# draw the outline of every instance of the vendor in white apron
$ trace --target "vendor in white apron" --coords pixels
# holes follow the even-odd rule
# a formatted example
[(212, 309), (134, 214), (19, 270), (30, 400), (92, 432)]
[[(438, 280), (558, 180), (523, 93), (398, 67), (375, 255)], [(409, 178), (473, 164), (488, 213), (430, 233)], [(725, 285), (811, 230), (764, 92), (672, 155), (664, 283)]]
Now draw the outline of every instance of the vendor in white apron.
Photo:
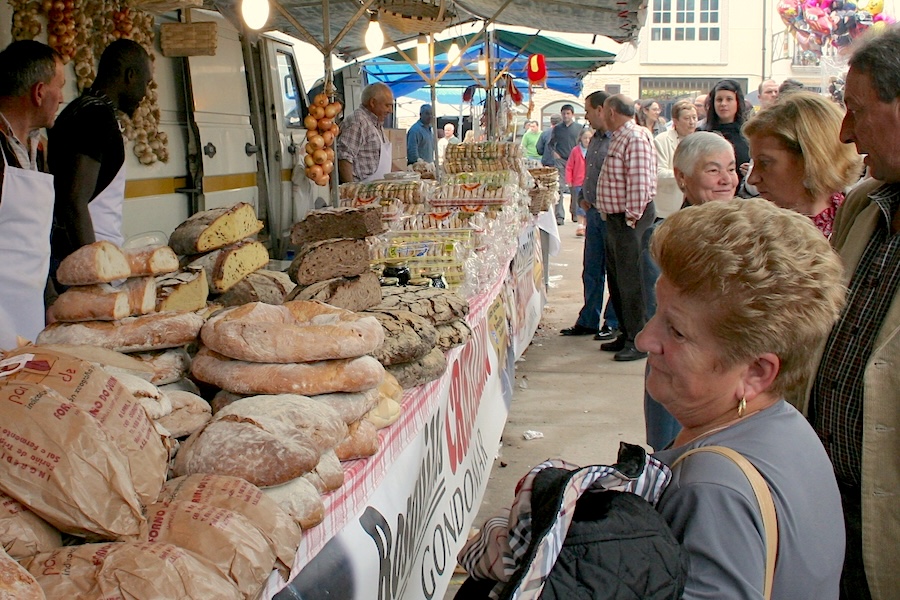
[(384, 119), (393, 111), (393, 96), (388, 86), (382, 83), (374, 83), (364, 88), (360, 107), (347, 117), (341, 125), (341, 132), (337, 139), (336, 146), (337, 164), (341, 182), (360, 181), (374, 181), (383, 178), (386, 173), (392, 171), (393, 148), (383, 128)]
[(29, 40), (12, 43), (0, 53), (0, 166), (2, 170), (2, 184), (0, 188), (0, 313), (0, 350), (15, 348), (18, 336), (33, 341), (45, 325), (45, 293), (50, 255), (49, 239), (54, 200), (53, 176), (38, 170), (44, 161), (39, 145), (39, 130), (52, 126), (62, 98), (65, 81), (63, 66), (57, 54), (46, 45)]
[(52, 273), (64, 258), (82, 246), (102, 239), (121, 246), (124, 241), (123, 228), (123, 208), (126, 182), (125, 167), (126, 149), (118, 119), (118, 112), (131, 116), (145, 96), (152, 75), (149, 57), (141, 45), (129, 40), (117, 40), (108, 46), (101, 57), (97, 77), (91, 88), (86, 90), (63, 110), (49, 134), (49, 167), (55, 178), (56, 199), (52, 240)]

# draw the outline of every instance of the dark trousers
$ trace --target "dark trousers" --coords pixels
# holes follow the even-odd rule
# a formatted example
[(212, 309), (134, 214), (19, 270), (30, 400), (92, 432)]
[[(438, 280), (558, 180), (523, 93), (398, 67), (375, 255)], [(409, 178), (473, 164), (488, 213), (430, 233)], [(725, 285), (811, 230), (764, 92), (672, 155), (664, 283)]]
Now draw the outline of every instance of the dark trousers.
[[(846, 485), (839, 483), (846, 529), (846, 551), (840, 585), (840, 600), (872, 600), (865, 574), (862, 552), (862, 532), (861, 491), (860, 487)], [(882, 551), (895, 551), (896, 549), (886, 549)]]
[(640, 264), (641, 242), (644, 232), (655, 222), (655, 206), (651, 200), (634, 228), (627, 226), (625, 213), (607, 214), (607, 272), (610, 292), (616, 314), (619, 318), (620, 329), (627, 343), (633, 344), (635, 338), (645, 324), (645, 312)]
[[(582, 278), (584, 294), (584, 304), (575, 324), (597, 330), (601, 327), (601, 313), (603, 309), (604, 291), (607, 268), (606, 251), (607, 226), (596, 209), (592, 207), (587, 211), (584, 243), (583, 266)], [(604, 321), (610, 329), (618, 329), (618, 319), (610, 301), (606, 308)]]

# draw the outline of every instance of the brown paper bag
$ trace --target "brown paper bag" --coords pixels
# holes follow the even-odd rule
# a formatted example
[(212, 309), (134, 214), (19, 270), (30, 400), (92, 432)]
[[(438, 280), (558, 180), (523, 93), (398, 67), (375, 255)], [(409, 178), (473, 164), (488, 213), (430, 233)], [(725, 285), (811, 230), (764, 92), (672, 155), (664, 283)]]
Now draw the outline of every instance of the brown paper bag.
[(144, 505), (154, 502), (165, 479), (167, 468), (167, 453), (149, 418), (139, 402), (111, 375), (93, 364), (55, 350), (49, 350), (36, 346), (25, 346), (7, 353), (5, 359), (0, 362), (0, 382), (23, 381), (40, 384), (52, 389), (99, 421), (102, 426), (119, 447), (127, 460), (135, 490)]
[(0, 386), (0, 489), (26, 506), (58, 529), (74, 535), (110, 539), (136, 539), (146, 524), (127, 464), (119, 448), (97, 420), (52, 390), (41, 385), (15, 381)]
[(275, 502), (269, 498), (256, 486), (241, 478), (210, 474), (196, 474), (170, 480), (164, 485), (158, 501), (166, 503), (181, 501), (196, 502), (230, 510), (246, 518), (261, 532), (285, 567), (290, 569), (303, 533), (290, 516)]
[(20, 559), (61, 546), (62, 542), (59, 532), (15, 499), (0, 491), (0, 545), (13, 559)]
[(187, 551), (170, 544), (140, 542), (89, 544), (59, 548), (21, 562), (37, 580), (48, 597), (70, 600), (97, 600), (171, 599), (180, 598), (228, 600), (240, 600), (242, 596), (230, 581), (219, 574), (212, 565)]
[(146, 541), (173, 544), (203, 558), (217, 569), (222, 576), (229, 577), (245, 597), (256, 597), (275, 564), (275, 554), (268, 542), (252, 523), (237, 513), (210, 505), (191, 502), (174, 502), (170, 504), (157, 503), (147, 507), (149, 530), (146, 536)]

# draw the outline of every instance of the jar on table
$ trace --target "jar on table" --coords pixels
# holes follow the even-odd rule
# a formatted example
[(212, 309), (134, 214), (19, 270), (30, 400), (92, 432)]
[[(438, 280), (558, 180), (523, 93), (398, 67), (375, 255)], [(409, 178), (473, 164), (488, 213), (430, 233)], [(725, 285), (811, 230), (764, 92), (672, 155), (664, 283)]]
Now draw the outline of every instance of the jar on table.
[(448, 284), (444, 275), (442, 272), (428, 273), (426, 277), (431, 280), (431, 286), (437, 288), (448, 289)]
[(410, 279), (409, 286), (417, 286), (430, 287), (432, 284), (432, 280), (426, 277), (422, 277), (418, 278)]
[(396, 277), (381, 277), (380, 280), (380, 285), (384, 287), (396, 287), (400, 285), (400, 280)]
[(411, 277), (411, 273), (409, 267), (404, 263), (394, 263), (396, 264), (386, 265), (384, 270), (382, 276), (386, 278), (397, 278), (399, 281), (399, 285), (404, 286), (408, 285)]

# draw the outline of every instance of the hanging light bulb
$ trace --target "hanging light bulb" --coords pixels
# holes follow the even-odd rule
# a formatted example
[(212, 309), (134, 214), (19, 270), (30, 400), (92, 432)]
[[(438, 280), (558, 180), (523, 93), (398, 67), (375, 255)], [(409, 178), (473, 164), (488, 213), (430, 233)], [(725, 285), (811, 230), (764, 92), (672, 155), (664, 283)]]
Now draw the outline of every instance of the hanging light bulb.
[(481, 50), (479, 55), (478, 64), (478, 73), (481, 75), (487, 75), (487, 61), (483, 50)]
[(417, 38), (416, 53), (416, 62), (420, 65), (429, 65), (429, 56), (428, 41), (425, 35), (420, 34)]
[(370, 20), (365, 35), (365, 46), (370, 53), (378, 52), (383, 49), (384, 41), (384, 35), (377, 17), (377, 13), (373, 13), (370, 17)]
[(460, 55), (461, 57), (460, 49), (457, 43), (454, 41), (450, 46), (447, 53), (449, 63), (453, 66), (458, 66), (460, 63)]
[(241, 7), (241, 13), (244, 21), (249, 28), (256, 30), (263, 28), (267, 22), (269, 17), (269, 7), (268, 0), (242, 0)]

